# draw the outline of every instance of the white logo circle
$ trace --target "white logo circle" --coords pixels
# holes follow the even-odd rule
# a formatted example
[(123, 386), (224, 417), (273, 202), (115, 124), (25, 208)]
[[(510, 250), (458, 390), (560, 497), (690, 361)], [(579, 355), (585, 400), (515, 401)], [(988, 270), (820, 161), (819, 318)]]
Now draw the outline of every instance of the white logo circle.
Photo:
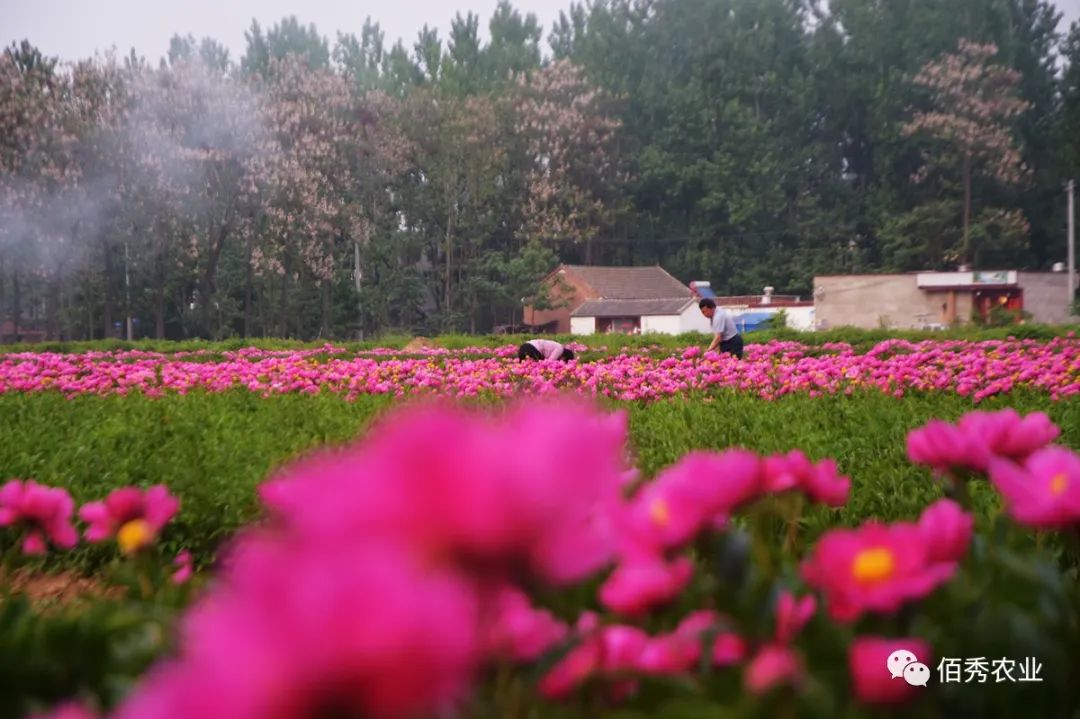
[(899, 678), (904, 676), (904, 669), (910, 664), (918, 662), (917, 658), (910, 650), (900, 649), (891, 653), (887, 660), (887, 666), (892, 678)]
[(908, 684), (912, 686), (926, 686), (929, 680), (930, 674), (930, 668), (925, 664), (917, 661), (909, 664), (903, 669), (903, 677)]

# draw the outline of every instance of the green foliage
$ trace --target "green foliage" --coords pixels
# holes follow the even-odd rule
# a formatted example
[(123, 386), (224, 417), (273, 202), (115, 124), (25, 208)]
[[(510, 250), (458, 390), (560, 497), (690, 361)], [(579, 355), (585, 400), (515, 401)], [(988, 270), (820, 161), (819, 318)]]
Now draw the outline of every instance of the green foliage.
[(783, 309), (781, 309), (769, 317), (763, 324), (763, 329), (770, 330), (782, 330), (787, 329), (789, 318), (787, 311)]
[[(264, 398), (242, 391), (216, 395), (197, 393), (153, 399), (138, 396), (65, 398), (55, 393), (0, 395), (0, 428), (6, 439), (0, 449), (0, 478), (33, 478), (46, 484), (67, 487), (79, 503), (98, 499), (119, 486), (164, 483), (183, 501), (180, 512), (163, 537), (166, 557), (186, 547), (207, 561), (238, 526), (259, 516), (255, 487), (282, 464), (316, 447), (349, 442), (394, 403), (390, 398), (365, 396), (352, 403), (334, 395), (287, 395)], [(816, 530), (838, 521), (853, 523), (872, 516), (887, 518), (912, 517), (937, 490), (925, 472), (905, 461), (905, 433), (932, 417), (955, 418), (971, 408), (970, 399), (942, 394), (913, 395), (901, 401), (876, 393), (813, 399), (797, 395), (770, 402), (737, 393), (719, 393), (631, 406), (631, 440), (643, 470), (650, 475), (691, 449), (742, 446), (768, 453), (799, 447), (815, 458), (832, 456), (856, 481), (851, 503), (838, 514), (822, 511), (811, 520)], [(1080, 406), (1065, 401), (1045, 407), (1045, 398), (1014, 393), (1006, 399), (990, 401), (987, 406), (1012, 405), (1022, 412), (1044, 409), (1063, 427), (1065, 442), (1080, 449)], [(111, 547), (87, 547), (53, 557), (57, 562), (87, 567), (100, 566), (112, 553)]]
[(34, 606), (23, 596), (2, 596), (0, 603), (0, 719), (21, 719), (33, 711), (44, 711), (61, 702), (77, 698), (91, 706), (111, 708), (128, 693), (135, 679), (148, 669), (152, 662), (168, 650), (172, 639), (173, 607), (151, 603), (119, 602), (94, 600), (89, 603), (49, 609)]

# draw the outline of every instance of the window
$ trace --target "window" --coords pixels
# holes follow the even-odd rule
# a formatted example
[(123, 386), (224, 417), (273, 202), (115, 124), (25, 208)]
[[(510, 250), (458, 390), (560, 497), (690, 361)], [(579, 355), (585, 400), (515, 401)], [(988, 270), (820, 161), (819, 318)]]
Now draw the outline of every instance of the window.
[(597, 318), (597, 333), (609, 333), (632, 334), (640, 330), (640, 317), (616, 317), (612, 318)]

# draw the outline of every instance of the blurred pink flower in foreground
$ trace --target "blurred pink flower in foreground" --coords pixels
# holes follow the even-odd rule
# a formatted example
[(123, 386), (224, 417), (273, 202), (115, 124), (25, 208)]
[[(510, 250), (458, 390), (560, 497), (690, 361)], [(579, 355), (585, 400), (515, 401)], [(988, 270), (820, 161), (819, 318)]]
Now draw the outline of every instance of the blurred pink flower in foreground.
[(836, 462), (829, 458), (816, 463), (811, 462), (801, 450), (793, 450), (785, 454), (766, 458), (763, 463), (764, 489), (771, 492), (780, 492), (796, 489), (801, 490), (813, 500), (835, 507), (842, 506), (846, 503), (851, 484), (850, 479), (838, 473)]
[(527, 595), (516, 587), (502, 587), (487, 602), (491, 615), (485, 620), (486, 650), (494, 655), (516, 661), (526, 662), (535, 660), (555, 645), (563, 641), (569, 634), (569, 627), (547, 611), (533, 607)]
[(1080, 523), (1080, 456), (1070, 450), (1060, 447), (1048, 447), (1034, 453), (1021, 465), (1005, 459), (995, 459), (990, 466), (990, 479), (1004, 498), (1009, 513), (1016, 521), (1036, 528), (1062, 528)]
[(641, 554), (624, 559), (600, 589), (600, 599), (605, 606), (616, 612), (630, 616), (639, 616), (654, 607), (669, 602), (691, 581), (694, 566), (689, 558), (681, 557), (668, 561), (659, 555)]
[(800, 599), (788, 592), (782, 592), (779, 597), (776, 610), (776, 641), (782, 643), (790, 643), (812, 617), (816, 611), (817, 607), (816, 599), (812, 596), (806, 596)]
[(173, 563), (178, 568), (171, 577), (171, 582), (177, 585), (181, 585), (189, 581), (193, 573), (193, 559), (191, 553), (187, 550), (183, 550), (178, 554)]
[(1061, 431), (1044, 412), (1034, 412), (1022, 417), (1015, 409), (1007, 408), (996, 412), (974, 411), (968, 413), (958, 421), (957, 427), (971, 436), (980, 439), (986, 446), (990, 455), (1017, 460), (1024, 460), (1034, 452), (1050, 444), (1060, 436)]
[(180, 655), (137, 690), (117, 715), (122, 718), (283, 719), (333, 715), (398, 719), (431, 712), (463, 697), (478, 655), (478, 597), (469, 584), (453, 574), (414, 566), (414, 561), (391, 546), (301, 546), (270, 539), (248, 540), (236, 550), (224, 582), (189, 613), (183, 623)]
[(619, 502), (626, 471), (622, 456), (626, 430), (625, 414), (602, 415), (577, 402), (551, 404), (545, 402), (513, 408), (497, 423), (459, 408), (440, 406), (411, 410), (374, 429), (363, 443), (342, 452), (325, 452), (291, 467), (261, 490), (274, 518), (303, 535), (341, 540), (372, 535), (391, 537), (424, 555), (479, 568), (505, 571), (526, 569), (554, 583), (571, 583), (589, 575), (611, 562), (616, 542), (613, 511)]
[(974, 411), (963, 416), (955, 425), (936, 419), (909, 434), (907, 439), (908, 455), (912, 462), (932, 467), (939, 474), (958, 468), (986, 472), (993, 458), (1005, 458), (1021, 461), (1054, 441), (1060, 434), (1060, 430), (1045, 413), (1037, 412), (1022, 417), (1016, 410), (1010, 408), (994, 412)]
[(952, 576), (956, 567), (955, 562), (935, 561), (925, 532), (914, 524), (900, 523), (889, 525), (869, 522), (856, 529), (838, 529), (829, 531), (819, 540), (810, 557), (803, 565), (804, 580), (825, 594), (827, 608), (833, 618), (843, 622), (854, 621), (867, 611), (888, 613), (896, 611), (904, 602), (923, 597)]
[(629, 503), (625, 519), (626, 539), (632, 543), (662, 549), (681, 548), (717, 520), (723, 519), (757, 494), (760, 488), (761, 462), (757, 456), (744, 450), (729, 450), (724, 452), (697, 451), (689, 453), (673, 465), (661, 471), (654, 479), (639, 490)]
[(78, 535), (71, 522), (75, 504), (66, 490), (44, 486), (32, 481), (12, 480), (0, 487), (0, 526), (21, 528), (24, 532), (22, 551), (29, 555), (40, 555), (46, 553), (47, 541), (60, 548), (69, 549), (77, 544)]
[(960, 562), (967, 553), (973, 530), (974, 518), (963, 510), (955, 501), (948, 499), (940, 499), (925, 509), (918, 520), (918, 527), (927, 548), (928, 557), (931, 561), (948, 562)]
[(115, 537), (123, 553), (131, 553), (153, 543), (162, 529), (179, 509), (179, 500), (172, 496), (164, 485), (156, 485), (144, 491), (135, 487), (126, 487), (111, 492), (104, 501), (90, 502), (80, 508), (78, 516), (90, 525), (85, 533), (87, 541), (98, 542)]
[(800, 658), (791, 648), (783, 644), (768, 644), (758, 650), (745, 670), (744, 682), (748, 690), (754, 694), (763, 694), (779, 686), (787, 684), (799, 684), (803, 675), (803, 666)]
[(933, 666), (933, 655), (930, 645), (921, 640), (909, 638), (890, 638), (865, 636), (856, 638), (849, 648), (848, 659), (855, 695), (861, 703), (872, 705), (886, 705), (904, 702), (916, 696), (920, 689), (910, 684), (901, 676), (895, 676), (889, 667), (889, 658), (896, 651), (905, 650), (914, 655), (918, 661), (929, 666)]

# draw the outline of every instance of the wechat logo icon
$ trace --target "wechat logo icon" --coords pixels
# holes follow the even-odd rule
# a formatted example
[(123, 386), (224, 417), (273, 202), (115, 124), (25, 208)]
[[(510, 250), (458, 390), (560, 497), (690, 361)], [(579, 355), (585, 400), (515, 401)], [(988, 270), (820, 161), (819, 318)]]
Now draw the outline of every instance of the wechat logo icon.
[(926, 664), (919, 662), (917, 657), (910, 651), (901, 649), (891, 653), (887, 660), (887, 667), (892, 679), (901, 678), (911, 686), (926, 686), (930, 677), (930, 669)]

